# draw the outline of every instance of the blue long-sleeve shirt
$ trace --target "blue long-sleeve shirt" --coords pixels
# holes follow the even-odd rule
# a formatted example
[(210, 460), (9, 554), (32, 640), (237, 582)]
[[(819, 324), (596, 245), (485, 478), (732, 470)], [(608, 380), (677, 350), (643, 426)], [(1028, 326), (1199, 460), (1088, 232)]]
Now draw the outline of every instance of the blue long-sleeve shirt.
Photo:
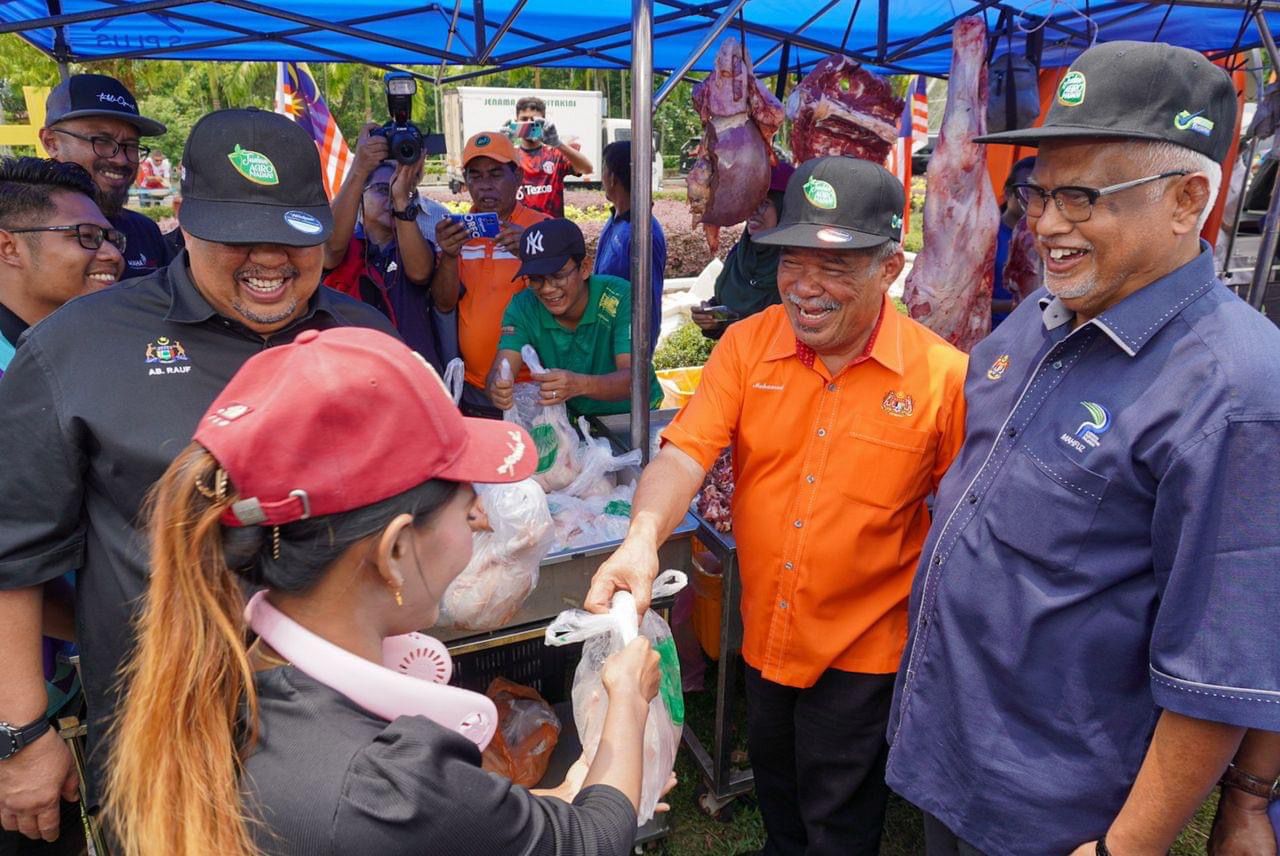
[[(593, 273), (615, 276), (631, 281), (630, 257), (631, 253), (631, 213), (615, 214), (607, 222), (599, 238)], [(661, 308), (667, 252), (665, 236), (657, 219), (651, 217), (652, 229), (652, 284), (651, 329), (649, 353), (653, 354), (661, 325)]]

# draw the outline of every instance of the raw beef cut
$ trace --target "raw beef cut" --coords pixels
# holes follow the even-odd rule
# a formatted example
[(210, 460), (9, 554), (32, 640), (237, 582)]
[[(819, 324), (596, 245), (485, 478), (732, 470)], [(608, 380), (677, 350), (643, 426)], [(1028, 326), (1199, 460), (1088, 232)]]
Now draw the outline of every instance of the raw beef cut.
[(698, 158), (688, 177), (689, 201), (694, 225), (704, 224), (713, 254), (718, 251), (718, 227), (735, 225), (746, 220), (759, 206), (767, 194), (773, 160), (772, 140), (784, 119), (783, 105), (754, 78), (749, 52), (736, 38), (730, 38), (721, 43), (712, 73), (693, 89), (692, 98), (703, 124), (703, 135)]
[(793, 91), (787, 102), (786, 115), (792, 122), (791, 146), (796, 164), (827, 155), (844, 155), (880, 163), (886, 160), (897, 137), (905, 101), (894, 96), (887, 82), (862, 68), (858, 62), (844, 55), (834, 54), (820, 61)]
[(697, 513), (720, 532), (727, 533), (732, 531), (731, 504), (734, 488), (734, 479), (732, 469), (730, 452), (727, 448), (720, 455), (705, 479), (703, 487), (697, 499)]
[(1013, 297), (1015, 305), (1023, 301), (1039, 288), (1042, 283), (1041, 260), (1036, 249), (1035, 236), (1029, 227), (1027, 219), (1023, 217), (1016, 225), (1010, 238), (1008, 254), (1002, 276), (1002, 281), (1005, 288)]
[(991, 301), (999, 212), (985, 163), (985, 146), (972, 141), (985, 132), (987, 88), (985, 60), (986, 25), (982, 17), (974, 16), (958, 20), (953, 31), (953, 50), (948, 96), (939, 139), (929, 164), (924, 215), (923, 246), (906, 281), (904, 297), (911, 316), (966, 352), (990, 331)]

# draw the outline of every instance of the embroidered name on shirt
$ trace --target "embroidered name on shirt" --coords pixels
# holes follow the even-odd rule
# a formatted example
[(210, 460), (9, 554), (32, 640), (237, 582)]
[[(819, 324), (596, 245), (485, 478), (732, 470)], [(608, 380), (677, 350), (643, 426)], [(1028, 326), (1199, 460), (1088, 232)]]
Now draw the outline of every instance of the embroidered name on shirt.
[(786, 388), (782, 385), (776, 385), (757, 382), (753, 384), (753, 389), (768, 391), (782, 391)]

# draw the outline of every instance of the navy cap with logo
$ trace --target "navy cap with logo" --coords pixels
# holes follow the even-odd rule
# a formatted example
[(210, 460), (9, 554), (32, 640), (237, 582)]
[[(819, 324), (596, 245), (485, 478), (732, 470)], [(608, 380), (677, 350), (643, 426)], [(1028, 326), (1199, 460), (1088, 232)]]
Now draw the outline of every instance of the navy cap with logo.
[(843, 156), (828, 156), (807, 161), (798, 168), (787, 184), (781, 218), (777, 227), (752, 235), (752, 241), (761, 244), (826, 249), (861, 249), (879, 246), (888, 240), (901, 241), (902, 213), (904, 209), (904, 193), (901, 183), (886, 169), (869, 161)]
[(1237, 102), (1235, 88), (1227, 73), (1194, 50), (1161, 43), (1118, 41), (1098, 44), (1080, 55), (1062, 79), (1043, 126), (977, 137), (978, 142), (1036, 145), (1045, 140), (1080, 138), (1126, 138), (1174, 143), (1207, 156), (1219, 163), (1226, 159), (1235, 133)]
[(578, 226), (571, 221), (562, 218), (541, 221), (526, 228), (520, 239), (520, 252), (521, 266), (514, 278), (532, 276), (545, 276), (557, 273), (572, 259), (582, 259), (586, 252), (584, 237)]
[(139, 114), (136, 98), (121, 82), (109, 76), (96, 74), (78, 74), (70, 77), (52, 90), (46, 100), (45, 127), (51, 127), (57, 123), (77, 118), (106, 117), (122, 120), (135, 126), (141, 136), (160, 136), (168, 131), (164, 124)]
[(283, 115), (251, 108), (222, 110), (207, 114), (197, 122), (187, 140), (181, 164), (182, 206), (178, 214), (182, 229), (203, 240), (227, 244), (275, 243), (292, 246), (313, 246), (324, 242), (332, 230), (333, 222), (317, 147), (307, 131)]

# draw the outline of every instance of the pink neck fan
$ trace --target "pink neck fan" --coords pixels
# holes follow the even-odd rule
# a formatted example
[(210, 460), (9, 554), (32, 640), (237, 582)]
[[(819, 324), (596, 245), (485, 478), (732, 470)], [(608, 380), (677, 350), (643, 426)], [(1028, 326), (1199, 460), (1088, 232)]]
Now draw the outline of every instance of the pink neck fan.
[(251, 598), (244, 613), (250, 626), (272, 648), (296, 668), (383, 719), (391, 721), (401, 716), (423, 716), (469, 739), (483, 751), (493, 737), (498, 721), (496, 708), (488, 696), (448, 685), (453, 663), (444, 645), (434, 638), (415, 632), (383, 639), (382, 666), (374, 664), (314, 634), (274, 607), (261, 590)]

